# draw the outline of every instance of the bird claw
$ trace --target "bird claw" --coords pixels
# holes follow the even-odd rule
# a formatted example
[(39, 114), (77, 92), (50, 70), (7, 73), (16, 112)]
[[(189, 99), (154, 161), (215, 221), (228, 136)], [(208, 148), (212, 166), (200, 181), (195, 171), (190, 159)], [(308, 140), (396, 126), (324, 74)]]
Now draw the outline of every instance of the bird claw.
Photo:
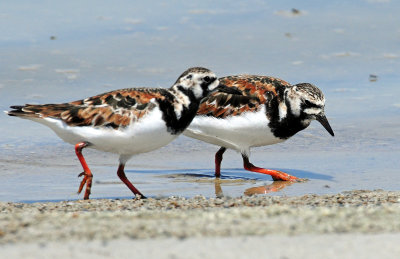
[(300, 178), (287, 174), (283, 172), (278, 171), (280, 174), (272, 177), (274, 181), (282, 181), (299, 182), (305, 182), (309, 180), (305, 178)]
[(136, 193), (133, 199), (136, 200), (147, 199), (147, 197), (143, 195), (137, 194)]
[(92, 183), (92, 175), (85, 172), (83, 172), (79, 174), (78, 177), (84, 176), (81, 182), (77, 193), (80, 194), (83, 189), (86, 183), (86, 189), (84, 197), (84, 199), (89, 199), (90, 192)]

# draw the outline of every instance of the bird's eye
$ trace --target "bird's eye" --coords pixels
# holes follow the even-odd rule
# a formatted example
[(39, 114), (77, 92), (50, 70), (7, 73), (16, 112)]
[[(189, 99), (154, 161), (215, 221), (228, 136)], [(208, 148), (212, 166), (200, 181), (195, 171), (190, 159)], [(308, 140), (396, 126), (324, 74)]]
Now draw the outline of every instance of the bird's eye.
[(210, 82), (211, 78), (209, 76), (205, 76), (207, 77), (204, 77), (204, 81), (206, 82)]
[(185, 78), (189, 79), (192, 79), (192, 75), (189, 75)]

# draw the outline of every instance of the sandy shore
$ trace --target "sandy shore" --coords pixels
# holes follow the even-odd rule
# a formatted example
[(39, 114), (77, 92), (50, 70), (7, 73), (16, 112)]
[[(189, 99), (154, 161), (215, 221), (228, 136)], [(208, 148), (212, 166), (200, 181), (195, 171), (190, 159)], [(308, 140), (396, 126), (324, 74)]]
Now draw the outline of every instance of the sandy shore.
[[(300, 247), (306, 257), (307, 249), (318, 247), (336, 247), (343, 250), (343, 254), (353, 255), (357, 251), (371, 257), (379, 246), (389, 246), (385, 251), (387, 258), (400, 252), (398, 245), (400, 238), (400, 192), (374, 191), (352, 191), (334, 195), (308, 195), (297, 197), (258, 196), (234, 198), (225, 197), (207, 199), (201, 196), (189, 199), (173, 197), (167, 198), (139, 200), (100, 200), (35, 203), (31, 204), (0, 202), (0, 245), (2, 252), (12, 257), (30, 257), (45, 252), (51, 257), (53, 251), (65, 251), (65, 257), (90, 255), (127, 257), (133, 253), (147, 257), (168, 258), (178, 258), (184, 255), (179, 250), (190, 252), (192, 257), (213, 255), (212, 248), (222, 252), (221, 256), (237, 258), (244, 254), (249, 255), (267, 250), (278, 258), (302, 254), (291, 248)], [(334, 258), (325, 253), (331, 249), (320, 250), (326, 258)], [(280, 249), (293, 243), (290, 249)], [(352, 249), (353, 244), (359, 248)]]

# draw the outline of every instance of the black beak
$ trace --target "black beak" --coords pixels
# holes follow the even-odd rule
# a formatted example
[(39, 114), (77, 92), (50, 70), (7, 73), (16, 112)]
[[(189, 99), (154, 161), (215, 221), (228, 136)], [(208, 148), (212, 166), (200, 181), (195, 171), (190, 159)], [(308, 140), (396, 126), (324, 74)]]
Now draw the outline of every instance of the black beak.
[(325, 114), (321, 113), (323, 114), (320, 114), (316, 116), (316, 120), (321, 123), (324, 128), (332, 135), (330, 136), (334, 136), (334, 133), (325, 115)]

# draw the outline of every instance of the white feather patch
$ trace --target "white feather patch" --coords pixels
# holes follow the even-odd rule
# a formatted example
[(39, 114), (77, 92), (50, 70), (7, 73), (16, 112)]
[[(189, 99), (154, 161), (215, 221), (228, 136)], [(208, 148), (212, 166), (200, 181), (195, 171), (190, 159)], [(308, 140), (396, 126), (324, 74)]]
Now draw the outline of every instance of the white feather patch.
[(42, 119), (32, 119), (49, 127), (64, 141), (74, 145), (75, 144), (84, 141), (90, 142), (92, 145), (89, 147), (100, 150), (127, 156), (151, 151), (166, 145), (177, 137), (177, 135), (171, 135), (167, 130), (165, 123), (162, 119), (162, 112), (157, 108), (155, 108), (147, 115), (128, 127), (116, 130), (111, 128), (104, 128), (87, 126), (79, 127), (70, 126), (58, 119), (50, 118), (49, 117)]
[(284, 119), (285, 117), (286, 119), (287, 113), (287, 107), (285, 103), (284, 102), (280, 102), (279, 105), (278, 110), (279, 108), (279, 116), (280, 120), (279, 118), (280, 121)]
[(256, 112), (247, 112), (237, 116), (230, 116), (223, 119), (219, 119), (214, 117), (204, 116), (196, 116), (188, 128), (183, 134), (187, 136), (201, 140), (211, 144), (222, 146), (236, 150), (240, 152), (244, 151), (249, 152), (250, 147), (269, 145), (285, 141), (275, 137), (268, 127), (269, 120), (267, 119), (264, 107)]

